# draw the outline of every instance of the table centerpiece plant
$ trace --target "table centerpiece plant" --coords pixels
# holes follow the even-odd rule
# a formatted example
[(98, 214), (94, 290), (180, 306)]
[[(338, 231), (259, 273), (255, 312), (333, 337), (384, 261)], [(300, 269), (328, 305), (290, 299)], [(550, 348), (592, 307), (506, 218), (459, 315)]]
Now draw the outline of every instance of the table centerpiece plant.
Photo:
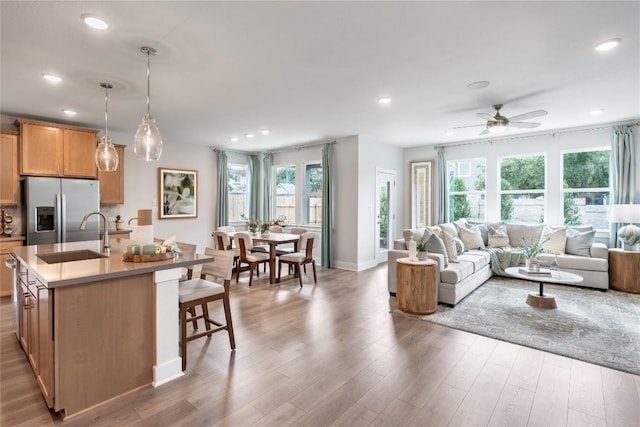
[(525, 266), (527, 270), (535, 271), (539, 271), (540, 265), (537, 256), (545, 252), (543, 245), (546, 241), (542, 242), (538, 241), (530, 241), (528, 242), (523, 238), (524, 247), (522, 248), (522, 252), (525, 257)]
[(259, 227), (261, 223), (258, 219), (254, 218), (249, 218), (245, 221), (249, 232), (254, 235), (256, 235)]
[(273, 223), (270, 221), (262, 221), (264, 222), (259, 222), (259, 226), (261, 235), (263, 237), (268, 237), (270, 234), (270, 227)]

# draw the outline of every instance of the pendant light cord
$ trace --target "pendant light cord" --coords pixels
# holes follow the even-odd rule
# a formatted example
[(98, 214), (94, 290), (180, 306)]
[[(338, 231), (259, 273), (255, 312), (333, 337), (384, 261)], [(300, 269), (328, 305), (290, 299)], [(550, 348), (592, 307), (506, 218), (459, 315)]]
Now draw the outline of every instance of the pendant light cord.
[(147, 113), (150, 117), (150, 51), (147, 51)]
[(105, 85), (105, 137), (109, 138), (108, 137), (108, 87), (109, 86)]

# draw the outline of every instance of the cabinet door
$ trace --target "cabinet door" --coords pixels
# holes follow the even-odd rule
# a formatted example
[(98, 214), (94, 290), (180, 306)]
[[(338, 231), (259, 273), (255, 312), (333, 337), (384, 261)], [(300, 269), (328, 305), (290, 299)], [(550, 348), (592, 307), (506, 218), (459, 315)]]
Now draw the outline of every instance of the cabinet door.
[(8, 267), (4, 264), (4, 259), (9, 255), (11, 247), (21, 246), (23, 242), (17, 241), (0, 241), (0, 296), (10, 296), (12, 293), (12, 269)]
[(19, 341), (25, 352), (27, 355), (29, 351), (29, 292), (27, 287), (22, 281), (18, 287), (19, 297), (18, 301), (19, 307)]
[(63, 132), (61, 128), (27, 123), (22, 123), (20, 132), (21, 148), (20, 156), (21, 160), (21, 174), (28, 175), (61, 176), (63, 172), (62, 168), (63, 160)]
[(6, 206), (17, 205), (18, 201), (18, 180), (19, 176), (18, 167), (18, 135), (1, 133), (0, 136), (0, 205)]
[(119, 162), (117, 170), (113, 172), (98, 172), (98, 178), (100, 182), (100, 205), (107, 205), (124, 204), (124, 145), (115, 145), (119, 158)]
[(83, 131), (68, 129), (64, 129), (64, 168), (63, 172), (64, 176), (93, 178), (97, 178), (97, 169), (95, 164), (96, 136), (96, 132)]
[(29, 319), (28, 324), (29, 328), (28, 335), (28, 357), (35, 373), (39, 372), (39, 325), (38, 318), (37, 301), (36, 297), (37, 293), (37, 289), (34, 283), (29, 283), (27, 292), (28, 306), (28, 312)]
[(38, 283), (36, 296), (37, 302), (38, 332), (38, 339), (39, 355), (37, 377), (40, 387), (49, 408), (53, 407), (54, 385), (54, 344), (52, 314), (52, 300), (51, 295), (53, 291)]

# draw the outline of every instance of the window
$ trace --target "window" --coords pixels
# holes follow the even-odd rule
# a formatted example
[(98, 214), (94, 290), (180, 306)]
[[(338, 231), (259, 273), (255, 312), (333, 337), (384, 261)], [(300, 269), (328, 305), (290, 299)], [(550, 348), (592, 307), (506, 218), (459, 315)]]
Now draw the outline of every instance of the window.
[(545, 155), (530, 155), (502, 158), (500, 162), (500, 187), (501, 217), (502, 221), (529, 223), (542, 223), (544, 219), (545, 189)]
[(608, 206), (610, 197), (609, 178), (610, 156), (610, 149), (596, 149), (587, 151), (564, 153), (562, 159), (564, 224), (569, 225), (591, 225), (597, 229), (608, 229), (609, 225), (608, 214)]
[(276, 176), (275, 181), (275, 218), (285, 216), (288, 222), (296, 222), (296, 199), (295, 176), (296, 169), (294, 165), (287, 165), (285, 166), (279, 166), (275, 167)]
[(320, 225), (322, 222), (322, 197), (323, 175), (322, 165), (319, 163), (310, 163), (305, 165), (305, 182), (304, 205), (304, 223), (307, 224)]
[(478, 220), (484, 220), (485, 216), (486, 174), (486, 158), (458, 161), (460, 160), (447, 162), (449, 199), (449, 218), (451, 222), (461, 218), (466, 218)]
[(228, 164), (228, 182), (229, 202), (228, 211), (229, 221), (232, 222), (242, 221), (247, 219), (248, 213), (249, 195), (248, 188), (249, 184), (248, 175), (248, 165), (244, 164)]

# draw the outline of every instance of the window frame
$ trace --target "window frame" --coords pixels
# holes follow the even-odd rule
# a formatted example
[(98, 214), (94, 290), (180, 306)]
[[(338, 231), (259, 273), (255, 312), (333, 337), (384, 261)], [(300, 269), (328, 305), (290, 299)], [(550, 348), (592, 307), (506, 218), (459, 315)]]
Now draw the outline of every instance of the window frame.
[[(230, 199), (227, 207), (227, 214), (229, 218), (229, 223), (244, 223), (248, 218), (249, 212), (248, 212), (250, 200), (249, 200), (251, 181), (250, 172), (248, 163), (235, 162), (231, 162), (227, 161), (227, 170), (229, 171), (234, 168), (241, 168), (245, 170), (246, 183), (245, 194), (245, 212), (241, 214), (240, 218), (232, 218), (232, 214), (231, 209), (233, 207)], [(231, 199), (232, 194), (243, 194), (241, 193), (232, 193), (229, 189), (229, 185), (227, 185), (228, 197)]]
[[(467, 200), (469, 201), (469, 196), (479, 195), (481, 200), (485, 201), (482, 212), (478, 211), (478, 217), (468, 217), (475, 221), (484, 221), (486, 218), (487, 181), (487, 157), (473, 157), (475, 158), (452, 159), (447, 161), (447, 200), (450, 200), (451, 197), (460, 195), (467, 196)], [(478, 190), (472, 189), (464, 191), (452, 191), (450, 185), (452, 181), (449, 176), (449, 171), (453, 170), (454, 174), (453, 179), (458, 178), (466, 178), (475, 176), (471, 171), (473, 162), (481, 163), (481, 161), (484, 165), (484, 190)], [(469, 174), (465, 175), (459, 175), (459, 164), (468, 164), (468, 168)], [(453, 220), (452, 203), (447, 203), (447, 217), (449, 220)]]
[(322, 184), (318, 192), (309, 193), (307, 190), (308, 166), (317, 165), (317, 169), (323, 170), (322, 160), (317, 160), (315, 161), (307, 161), (302, 163), (303, 185), (302, 200), (301, 198), (302, 208), (301, 212), (302, 216), (301, 224), (307, 226), (318, 227), (322, 226), (322, 209), (320, 209), (319, 218), (319, 222), (313, 223), (310, 222), (310, 207), (309, 198), (314, 197), (322, 199), (323, 194), (322, 191)]
[(293, 217), (287, 216), (286, 221), (292, 223), (298, 223), (297, 216), (298, 216), (299, 208), (298, 198), (299, 190), (297, 185), (298, 179), (298, 171), (297, 167), (295, 163), (290, 162), (272, 166), (272, 182), (274, 183), (273, 187), (272, 202), (272, 211), (276, 218), (279, 216), (277, 209), (278, 187), (277, 177), (278, 175), (278, 169), (283, 168), (289, 168), (293, 169), (294, 177), (294, 213)]
[[(549, 152), (536, 152), (532, 153), (525, 153), (502, 156), (497, 158), (497, 180), (498, 196), (497, 200), (498, 206), (498, 214), (502, 222), (519, 222), (518, 220), (508, 219), (502, 219), (502, 199), (503, 195), (513, 195), (511, 196), (523, 195), (540, 194), (543, 200), (542, 215), (542, 223), (545, 223), (545, 219), (547, 214), (548, 192), (548, 164)], [(534, 157), (542, 157), (544, 168), (543, 174), (544, 180), (544, 184), (542, 189), (529, 189), (507, 190), (502, 190), (502, 176), (503, 162), (505, 159), (526, 158), (531, 158)]]

